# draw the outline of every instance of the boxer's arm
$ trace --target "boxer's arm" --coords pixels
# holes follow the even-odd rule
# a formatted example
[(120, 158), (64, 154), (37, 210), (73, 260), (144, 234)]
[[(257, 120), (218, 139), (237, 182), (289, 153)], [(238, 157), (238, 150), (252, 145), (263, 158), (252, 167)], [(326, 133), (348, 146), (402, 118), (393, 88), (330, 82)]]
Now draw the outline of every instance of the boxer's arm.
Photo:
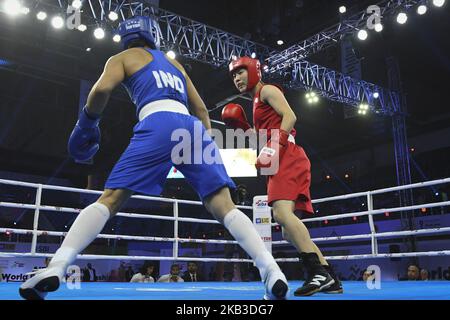
[(208, 111), (205, 104), (199, 94), (195, 87), (190, 78), (183, 67), (178, 61), (168, 58), (168, 61), (171, 63), (182, 72), (186, 80), (187, 86), (187, 92), (190, 105), (193, 113), (203, 124), (207, 130), (211, 130), (211, 124)]
[(190, 78), (186, 75), (187, 88), (190, 105), (192, 109), (193, 114), (198, 118), (199, 118), (207, 130), (211, 130), (211, 124), (208, 110), (207, 110), (206, 106), (192, 82)]
[(96, 115), (101, 115), (105, 107), (114, 88), (118, 85), (124, 80), (125, 76), (124, 66), (123, 65), (121, 56), (113, 56), (106, 62), (103, 73), (94, 85), (91, 90), (88, 97), (87, 102), (87, 106), (89, 114)]
[(284, 95), (279, 88), (271, 85), (267, 85), (262, 88), (260, 96), (261, 100), (272, 107), (282, 118), (281, 129), (289, 133), (293, 128), (295, 124), (297, 119), (289, 104), (286, 99)]

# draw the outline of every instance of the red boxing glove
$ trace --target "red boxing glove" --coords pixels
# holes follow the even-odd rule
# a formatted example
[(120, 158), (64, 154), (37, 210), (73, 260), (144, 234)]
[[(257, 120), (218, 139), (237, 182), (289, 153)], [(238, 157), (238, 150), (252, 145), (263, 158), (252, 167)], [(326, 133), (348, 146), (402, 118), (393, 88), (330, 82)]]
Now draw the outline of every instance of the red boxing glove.
[(226, 125), (234, 129), (238, 129), (239, 128), (245, 131), (251, 128), (250, 124), (249, 124), (245, 113), (241, 105), (232, 103), (225, 105), (222, 111), (222, 119)]
[[(275, 165), (277, 166), (273, 168), (277, 171), (283, 155), (286, 150), (288, 143), (289, 133), (281, 129), (280, 129), (278, 134), (272, 134), (271, 138), (262, 149), (257, 159), (256, 166), (257, 169), (264, 168), (269, 168)], [(275, 160), (278, 163), (274, 163)]]

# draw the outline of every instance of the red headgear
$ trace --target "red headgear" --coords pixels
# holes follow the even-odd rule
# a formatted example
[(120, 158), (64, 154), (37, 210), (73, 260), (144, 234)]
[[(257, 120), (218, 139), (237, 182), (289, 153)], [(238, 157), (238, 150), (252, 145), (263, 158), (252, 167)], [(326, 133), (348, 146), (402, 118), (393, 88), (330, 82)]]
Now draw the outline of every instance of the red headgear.
[(252, 90), (262, 78), (261, 72), (261, 68), (259, 60), (251, 58), (247, 56), (244, 56), (230, 62), (229, 67), (229, 72), (231, 73), (240, 68), (246, 68), (248, 75), (247, 86), (246, 91)]

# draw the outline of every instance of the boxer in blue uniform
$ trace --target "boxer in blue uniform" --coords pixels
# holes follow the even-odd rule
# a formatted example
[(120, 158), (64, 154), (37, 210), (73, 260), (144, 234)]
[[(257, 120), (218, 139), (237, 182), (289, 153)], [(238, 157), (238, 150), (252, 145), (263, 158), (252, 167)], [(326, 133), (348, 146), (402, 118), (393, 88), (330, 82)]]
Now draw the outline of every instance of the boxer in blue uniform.
[[(177, 61), (168, 59), (159, 49), (159, 35), (154, 21), (147, 17), (137, 16), (122, 22), (118, 27), (124, 51), (107, 60), (103, 73), (93, 87), (70, 137), (68, 147), (70, 155), (80, 161), (91, 159), (99, 149), (100, 136), (99, 121), (112, 91), (120, 82), (124, 85), (137, 109), (138, 122), (134, 128), (134, 134), (129, 145), (113, 169), (105, 185), (105, 190), (98, 200), (81, 211), (47, 268), (40, 270), (20, 287), (19, 292), (24, 299), (44, 299), (47, 293), (57, 290), (68, 266), (74, 262), (76, 258), (100, 233), (108, 220), (113, 217), (134, 193), (159, 195), (170, 169), (173, 165), (180, 170), (202, 200), (208, 211), (227, 228), (245, 251), (251, 256), (259, 270), (265, 286), (265, 299), (286, 299), (288, 292), (287, 280), (272, 256), (268, 251), (249, 218), (234, 206), (228, 188), (235, 188), (233, 181), (229, 178), (221, 161), (195, 161), (195, 157), (207, 148), (209, 154), (220, 160), (219, 149), (206, 131), (211, 128), (209, 116), (205, 105), (184, 69)], [(188, 142), (188, 150), (183, 149), (182, 154), (173, 151), (180, 141), (173, 141), (173, 133), (181, 130), (197, 140)]]

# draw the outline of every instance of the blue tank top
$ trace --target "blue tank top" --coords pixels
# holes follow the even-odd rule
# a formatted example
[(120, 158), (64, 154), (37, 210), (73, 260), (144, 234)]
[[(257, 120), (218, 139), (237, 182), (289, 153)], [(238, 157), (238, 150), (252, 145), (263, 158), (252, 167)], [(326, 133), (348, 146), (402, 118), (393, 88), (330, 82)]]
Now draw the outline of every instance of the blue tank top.
[(152, 54), (153, 60), (131, 76), (122, 82), (128, 93), (131, 99), (137, 108), (137, 116), (144, 105), (154, 101), (168, 99), (179, 101), (188, 108), (187, 84), (186, 80), (182, 72), (169, 62), (162, 52), (158, 50), (144, 49)]

